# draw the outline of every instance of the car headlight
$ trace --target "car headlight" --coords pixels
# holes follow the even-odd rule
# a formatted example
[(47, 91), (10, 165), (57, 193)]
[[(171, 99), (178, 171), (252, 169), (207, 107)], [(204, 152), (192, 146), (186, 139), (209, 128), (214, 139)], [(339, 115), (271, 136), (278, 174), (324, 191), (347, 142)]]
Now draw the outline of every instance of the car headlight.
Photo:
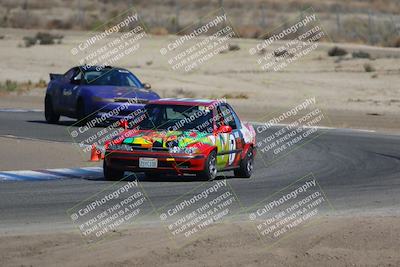
[(169, 153), (174, 154), (193, 154), (198, 152), (198, 149), (195, 147), (186, 147), (182, 148), (175, 146), (170, 148), (169, 149)]

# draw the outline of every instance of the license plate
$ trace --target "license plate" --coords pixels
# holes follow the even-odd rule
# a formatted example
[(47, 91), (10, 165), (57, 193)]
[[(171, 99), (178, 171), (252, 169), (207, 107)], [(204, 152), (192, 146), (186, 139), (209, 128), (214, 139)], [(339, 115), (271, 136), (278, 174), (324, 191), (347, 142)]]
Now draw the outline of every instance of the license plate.
[(158, 162), (157, 158), (139, 158), (139, 167), (142, 168), (157, 168), (158, 164)]

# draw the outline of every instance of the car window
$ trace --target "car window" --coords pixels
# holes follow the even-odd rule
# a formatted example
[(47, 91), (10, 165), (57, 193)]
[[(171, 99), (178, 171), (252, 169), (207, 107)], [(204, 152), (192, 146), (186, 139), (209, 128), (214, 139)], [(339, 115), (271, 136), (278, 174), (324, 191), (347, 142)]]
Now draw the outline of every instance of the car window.
[(229, 109), (231, 113), (236, 124), (237, 129), (240, 129), (241, 127), (240, 119), (239, 118), (236, 113), (231, 106), (227, 105), (227, 106)]
[(73, 78), (76, 71), (76, 68), (73, 68), (71, 69), (64, 74), (64, 77), (69, 81)]
[(233, 114), (231, 111), (231, 109), (225, 105), (222, 105), (218, 108), (220, 108), (220, 113), (223, 117), (223, 121), (224, 125), (230, 125), (233, 130), (238, 128), (237, 127), (237, 126), (234, 115)]
[(226, 125), (224, 119), (223, 114), (221, 108), (221, 106), (218, 106), (217, 108), (217, 112), (215, 120), (216, 122), (217, 128), (221, 127), (222, 126)]
[(121, 86), (125, 86), (136, 87), (140, 88), (143, 87), (142, 83), (133, 74), (128, 71), (124, 70), (116, 69), (111, 70), (107, 69), (104, 69), (99, 71), (95, 70), (84, 71), (84, 82), (89, 85), (98, 85)]
[(179, 105), (172, 108), (167, 108), (165, 109), (166, 113), (166, 119), (171, 120), (190, 120), (190, 118), (195, 118), (196, 114), (199, 113), (199, 107), (197, 106), (190, 107), (186, 106), (179, 106)]
[(173, 131), (187, 131), (194, 130), (202, 132), (212, 132), (212, 112), (205, 107), (201, 106), (168, 105), (148, 105), (145, 109), (146, 117), (145, 115), (144, 119), (136, 125), (143, 129), (159, 129)]

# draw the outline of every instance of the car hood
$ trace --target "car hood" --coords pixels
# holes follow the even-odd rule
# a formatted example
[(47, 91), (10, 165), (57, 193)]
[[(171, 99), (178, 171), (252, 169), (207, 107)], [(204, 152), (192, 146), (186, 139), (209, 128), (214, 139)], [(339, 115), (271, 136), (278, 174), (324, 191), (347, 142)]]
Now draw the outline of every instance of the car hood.
[(111, 86), (83, 86), (82, 89), (90, 91), (92, 95), (102, 98), (131, 98), (146, 99), (150, 100), (159, 98), (158, 94), (153, 91), (142, 88), (131, 87)]
[(167, 148), (176, 147), (183, 148), (197, 144), (205, 144), (211, 146), (215, 145), (215, 136), (212, 134), (195, 131), (165, 131), (143, 130), (126, 130), (118, 136), (120, 143), (134, 146), (150, 148)]

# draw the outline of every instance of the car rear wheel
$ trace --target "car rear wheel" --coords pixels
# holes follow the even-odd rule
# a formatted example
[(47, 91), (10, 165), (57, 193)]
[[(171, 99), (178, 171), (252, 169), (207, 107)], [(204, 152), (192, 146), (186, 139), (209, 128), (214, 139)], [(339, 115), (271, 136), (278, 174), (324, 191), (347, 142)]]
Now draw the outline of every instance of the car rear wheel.
[(52, 100), (50, 96), (46, 96), (45, 99), (45, 118), (48, 123), (56, 123), (59, 121), (60, 115), (61, 114), (57, 114), (54, 110)]
[(216, 155), (216, 151), (212, 151), (208, 156), (205, 163), (205, 167), (203, 171), (197, 175), (200, 178), (204, 180), (212, 180), (216, 178), (217, 174)]
[(86, 124), (89, 120), (88, 116), (86, 114), (84, 101), (81, 99), (79, 99), (77, 105), (76, 111), (77, 121), (77, 125), (82, 126)]
[(234, 175), (237, 177), (246, 178), (250, 178), (252, 174), (254, 166), (254, 156), (253, 149), (251, 148), (249, 148), (246, 154), (245, 158), (243, 158), (240, 164), (240, 166), (239, 168), (234, 170)]
[(103, 171), (104, 177), (106, 180), (113, 181), (117, 181), (121, 180), (124, 176), (124, 171), (114, 169), (107, 166), (105, 159), (103, 162)]

